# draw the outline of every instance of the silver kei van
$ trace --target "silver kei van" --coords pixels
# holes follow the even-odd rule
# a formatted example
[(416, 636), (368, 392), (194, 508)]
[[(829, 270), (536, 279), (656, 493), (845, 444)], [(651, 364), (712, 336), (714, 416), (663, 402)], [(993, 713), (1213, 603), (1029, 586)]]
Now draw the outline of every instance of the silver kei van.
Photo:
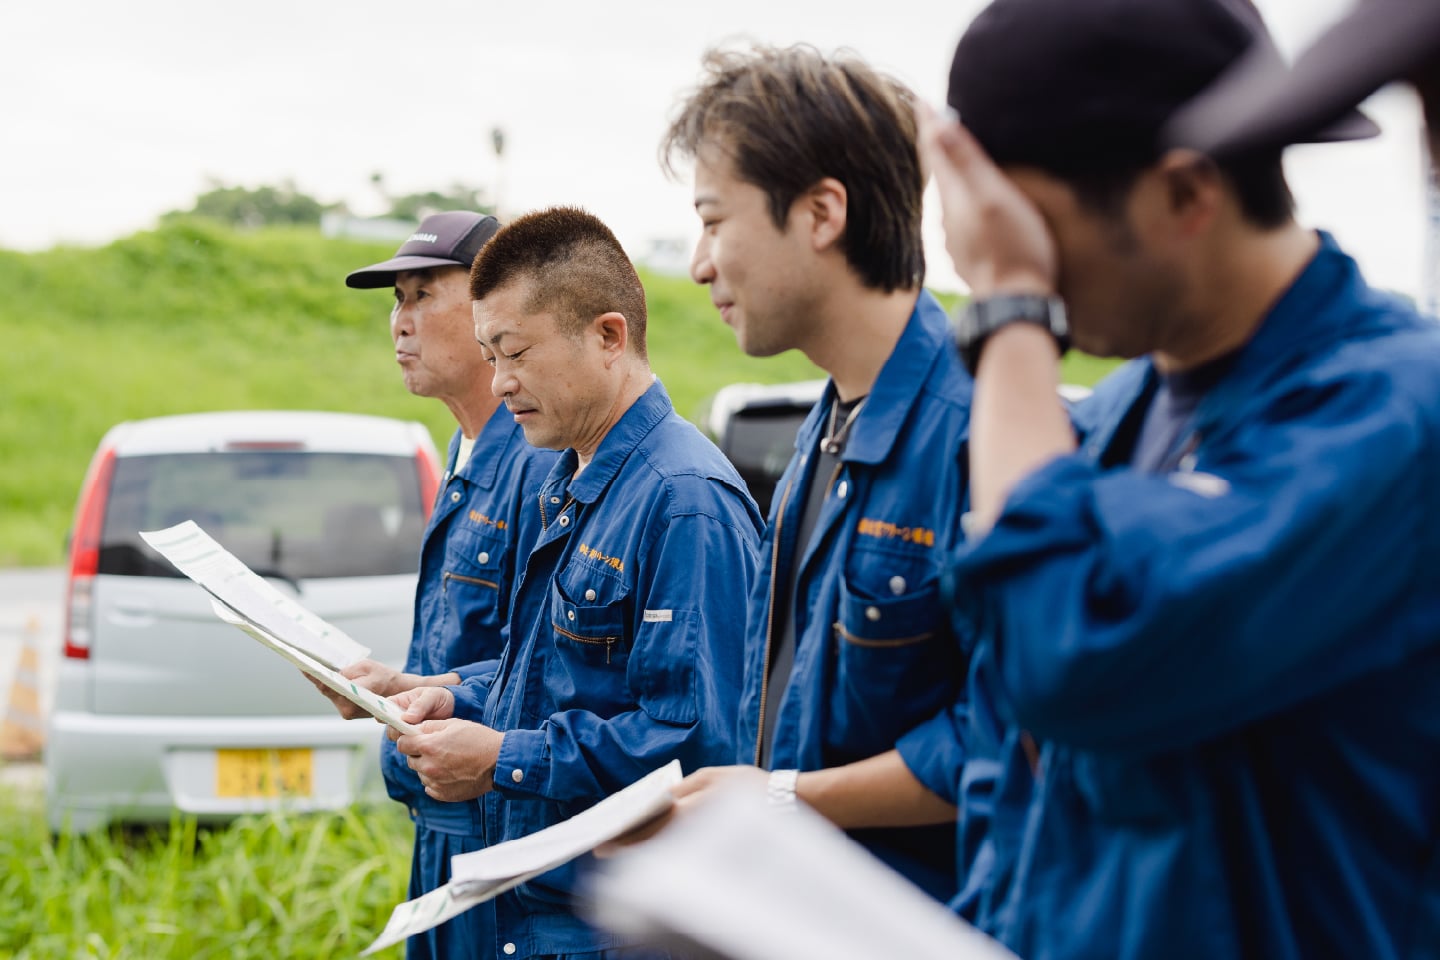
[(137, 533), (193, 519), (240, 560), (394, 666), (403, 663), (410, 633), (420, 540), (438, 485), (438, 455), (428, 431), (418, 423), (338, 413), (261, 411), (194, 414), (121, 423), (104, 435), (82, 486), (70, 543), (66, 630), (45, 754), (48, 817), (52, 829), (90, 830), (114, 821), (166, 820), (175, 809), (211, 821), (280, 807), (298, 811), (341, 807), (358, 798), (384, 796), (376, 759), (380, 730), (376, 724), (343, 721), (297, 669), (215, 615), (207, 595), (144, 543)]

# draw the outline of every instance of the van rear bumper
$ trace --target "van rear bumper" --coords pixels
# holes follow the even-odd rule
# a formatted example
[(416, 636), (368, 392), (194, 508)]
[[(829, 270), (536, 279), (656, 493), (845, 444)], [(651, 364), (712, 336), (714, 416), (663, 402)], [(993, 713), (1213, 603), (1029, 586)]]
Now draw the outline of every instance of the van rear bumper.
[[(47, 808), (51, 829), (91, 830), (113, 820), (132, 822), (167, 821), (176, 810), (207, 820), (224, 820), (242, 814), (284, 810), (298, 812), (341, 808), (359, 799), (379, 802), (385, 795), (378, 762), (379, 724), (367, 721), (346, 721), (336, 717), (229, 717), (119, 716), (57, 710), (51, 716), (47, 734), (46, 765)], [(224, 797), (216, 795), (217, 750), (231, 749), (288, 749), (311, 749), (313, 760), (313, 784), (309, 797)]]

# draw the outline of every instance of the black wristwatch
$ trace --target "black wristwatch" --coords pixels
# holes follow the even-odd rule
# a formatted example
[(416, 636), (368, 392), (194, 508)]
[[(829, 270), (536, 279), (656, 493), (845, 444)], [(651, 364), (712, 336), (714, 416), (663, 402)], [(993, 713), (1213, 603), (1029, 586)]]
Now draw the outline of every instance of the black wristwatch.
[(1054, 339), (1061, 356), (1065, 354), (1070, 345), (1069, 327), (1063, 302), (1057, 298), (1037, 295), (999, 295), (970, 302), (955, 318), (952, 325), (955, 345), (967, 370), (974, 376), (985, 341), (997, 330), (1012, 323), (1031, 323), (1046, 329)]

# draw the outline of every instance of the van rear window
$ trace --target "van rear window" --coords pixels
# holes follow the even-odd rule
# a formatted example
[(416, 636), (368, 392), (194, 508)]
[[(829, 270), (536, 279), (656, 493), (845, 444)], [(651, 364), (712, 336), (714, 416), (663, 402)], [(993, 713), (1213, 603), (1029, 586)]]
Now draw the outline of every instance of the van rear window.
[(293, 580), (416, 573), (424, 523), (415, 459), (372, 454), (250, 451), (118, 457), (105, 512), (98, 573), (127, 576), (181, 576), (176, 569), (142, 542), (137, 533), (192, 520), (258, 573)]

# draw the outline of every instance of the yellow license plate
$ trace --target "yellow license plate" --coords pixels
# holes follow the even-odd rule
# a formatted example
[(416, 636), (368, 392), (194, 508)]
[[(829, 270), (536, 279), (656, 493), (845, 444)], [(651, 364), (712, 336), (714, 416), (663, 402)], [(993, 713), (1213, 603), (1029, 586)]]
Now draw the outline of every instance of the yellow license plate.
[(309, 797), (313, 794), (313, 754), (311, 748), (299, 749), (217, 749), (216, 778), (216, 796), (223, 798), (254, 798)]

